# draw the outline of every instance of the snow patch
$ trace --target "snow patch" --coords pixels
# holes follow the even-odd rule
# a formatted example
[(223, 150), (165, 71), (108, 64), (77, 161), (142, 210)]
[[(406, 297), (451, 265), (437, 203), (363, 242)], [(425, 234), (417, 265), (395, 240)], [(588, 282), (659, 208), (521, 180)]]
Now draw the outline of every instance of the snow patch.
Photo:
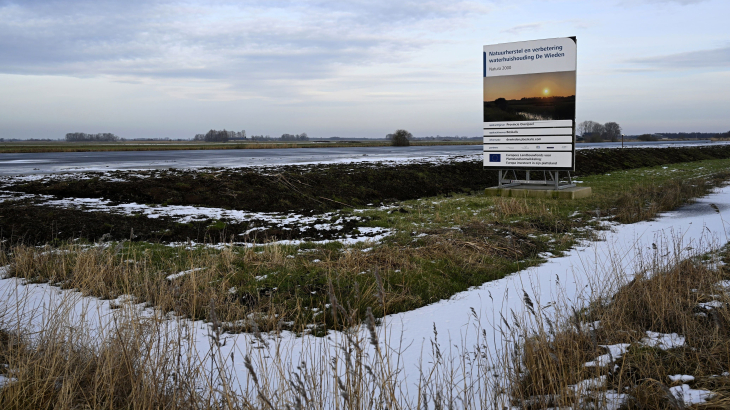
[(0, 374), (0, 389), (4, 388), (5, 386), (9, 384), (17, 381), (18, 380), (14, 378), (10, 378), (4, 375)]
[(714, 393), (706, 390), (696, 389), (692, 389), (686, 384), (681, 384), (683, 385), (672, 387), (669, 389), (672, 394), (679, 399), (683, 401), (685, 405), (689, 405), (701, 403), (713, 397)]
[(609, 352), (603, 355), (599, 356), (592, 361), (588, 362), (583, 365), (586, 367), (603, 367), (611, 363), (621, 357), (627, 350), (630, 345), (631, 344), (623, 343), (611, 345), (599, 345), (609, 350)]
[(678, 374), (676, 375), (669, 375), (668, 378), (673, 382), (683, 382), (681, 383), (691, 382), (695, 380), (694, 376), (688, 375), (682, 375)]
[(698, 306), (704, 309), (711, 309), (723, 307), (725, 304), (722, 302), (716, 300), (709, 302), (699, 303)]
[(646, 331), (647, 337), (642, 338), (642, 343), (648, 346), (653, 347), (659, 348), (663, 350), (666, 350), (683, 346), (685, 342), (685, 337), (681, 336), (675, 333), (667, 334), (660, 333), (648, 331)]
[(197, 271), (201, 271), (206, 269), (208, 268), (203, 267), (201, 268), (194, 268), (186, 271), (182, 271), (178, 273), (174, 274), (172, 274), (166, 277), (167, 280), (173, 280), (180, 277), (184, 276)]

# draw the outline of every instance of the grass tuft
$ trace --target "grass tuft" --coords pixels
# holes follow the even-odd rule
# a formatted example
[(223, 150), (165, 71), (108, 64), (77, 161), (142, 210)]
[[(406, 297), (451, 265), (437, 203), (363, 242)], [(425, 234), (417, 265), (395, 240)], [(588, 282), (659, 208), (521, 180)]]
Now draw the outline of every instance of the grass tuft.
[[(624, 409), (653, 409), (684, 408), (684, 402), (669, 390), (685, 383), (692, 388), (711, 391), (712, 398), (698, 408), (720, 408), (730, 401), (730, 377), (726, 376), (730, 366), (730, 295), (725, 285), (730, 277), (730, 270), (706, 258), (696, 257), (665, 266), (647, 260), (648, 266), (627, 282), (621, 277), (612, 278), (614, 284), (594, 296), (586, 310), (559, 313), (555, 332), (539, 319), (537, 330), (522, 333), (524, 342), (509, 360), (511, 364), (510, 394), (514, 403), (528, 403), (535, 408), (555, 406), (578, 406), (582, 403), (599, 400), (606, 391), (626, 395)], [(670, 346), (656, 345), (647, 339), (653, 332), (684, 337), (684, 343)], [(594, 393), (584, 391), (576, 395), (576, 387), (587, 380), (600, 380)], [(691, 375), (694, 379), (688, 382), (675, 382), (668, 376)], [(626, 348), (620, 352), (603, 347), (625, 344)], [(597, 365), (589, 365), (601, 356), (605, 359)]]

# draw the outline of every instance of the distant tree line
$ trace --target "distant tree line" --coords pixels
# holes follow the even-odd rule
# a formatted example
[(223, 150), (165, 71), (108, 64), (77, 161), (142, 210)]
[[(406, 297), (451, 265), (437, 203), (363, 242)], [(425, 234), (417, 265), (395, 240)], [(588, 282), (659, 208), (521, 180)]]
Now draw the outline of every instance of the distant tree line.
[[(446, 135), (442, 136), (438, 134), (434, 136), (414, 137), (413, 135), (409, 133), (411, 135), (408, 139), (412, 141), (459, 141), (480, 140), (484, 137), (480, 136), (470, 137), (468, 136), (459, 136), (458, 134), (453, 136)], [(395, 133), (385, 135), (385, 139), (391, 141)]]
[(267, 134), (268, 135), (262, 135), (252, 135), (251, 138), (252, 141), (272, 141), (276, 139), (271, 137)]
[(245, 129), (239, 132), (234, 131), (220, 130), (212, 130), (212, 129), (205, 134), (196, 134), (193, 140), (195, 141), (216, 142), (226, 142), (230, 140), (247, 140)]
[(89, 134), (77, 132), (75, 133), (67, 133), (65, 136), (65, 140), (68, 142), (87, 142), (92, 141), (96, 142), (103, 141), (107, 142), (110, 141), (120, 141), (120, 137), (117, 136), (111, 133), (107, 133)]
[(0, 142), (17, 142), (28, 141), (49, 142), (56, 142), (59, 140), (55, 139), (51, 139), (49, 138), (43, 139), (30, 138), (28, 139), (8, 138), (0, 138)]
[(275, 137), (270, 137), (269, 135), (265, 135), (252, 136), (252, 140), (259, 141), (286, 141), (290, 142), (299, 141), (309, 141), (309, 137), (308, 137), (307, 133), (291, 134), (286, 133), (281, 135), (282, 136), (277, 138)]
[(308, 135), (306, 133), (303, 133), (299, 134), (284, 134), (279, 138), (283, 141), (308, 141), (309, 139)]
[(263, 141), (308, 141), (309, 137), (306, 133), (296, 134), (283, 134), (278, 138), (273, 138), (268, 135), (252, 135), (248, 138), (244, 129), (241, 132), (229, 131), (225, 130), (211, 130), (204, 134), (196, 134), (193, 141), (218, 142), (226, 142), (232, 140), (242, 140)]
[(712, 133), (690, 132), (668, 133), (662, 132), (653, 134), (664, 138), (675, 139), (701, 139), (722, 138), (726, 138), (730, 135), (730, 131), (724, 133)]
[(636, 136), (636, 139), (643, 141), (656, 141), (660, 139), (682, 140), (697, 139), (730, 139), (730, 131), (723, 133), (709, 133), (691, 132), (669, 133), (662, 133), (644, 134)]
[(592, 121), (583, 121), (577, 125), (576, 133), (582, 137), (587, 142), (617, 141), (620, 140), (622, 134), (622, 130), (619, 124), (615, 122), (609, 122), (602, 124)]

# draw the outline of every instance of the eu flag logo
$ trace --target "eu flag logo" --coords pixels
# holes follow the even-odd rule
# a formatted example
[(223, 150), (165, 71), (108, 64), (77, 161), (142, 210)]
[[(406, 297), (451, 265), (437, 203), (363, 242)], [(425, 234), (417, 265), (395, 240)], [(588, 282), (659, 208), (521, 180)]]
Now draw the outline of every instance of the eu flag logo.
[(489, 162), (501, 162), (501, 154), (489, 154)]

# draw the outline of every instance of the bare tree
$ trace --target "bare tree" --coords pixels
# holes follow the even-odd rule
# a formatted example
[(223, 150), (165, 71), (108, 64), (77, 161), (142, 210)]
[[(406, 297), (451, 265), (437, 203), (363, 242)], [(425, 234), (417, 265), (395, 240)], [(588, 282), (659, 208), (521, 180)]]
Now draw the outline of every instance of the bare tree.
[(603, 134), (604, 130), (603, 125), (594, 121), (584, 121), (578, 124), (576, 132), (580, 135), (584, 137), (588, 137)]
[(220, 131), (212, 130), (212, 129), (205, 135), (204, 140), (207, 142), (227, 142), (229, 138), (229, 132), (225, 130)]
[(580, 123), (579, 123), (576, 128), (576, 133), (579, 135), (584, 136), (592, 127), (593, 121), (584, 121)]
[(604, 140), (606, 133), (605, 126), (599, 123), (592, 121), (585, 121), (577, 125), (577, 133), (583, 137), (585, 141), (590, 142), (600, 142)]
[(391, 145), (396, 146), (410, 146), (410, 140), (414, 137), (411, 133), (406, 130), (402, 129), (397, 129), (394, 134), (389, 134), (385, 137), (391, 140)]
[(605, 137), (610, 140), (615, 142), (619, 140), (621, 136), (622, 130), (619, 124), (615, 122), (607, 122), (604, 126)]

